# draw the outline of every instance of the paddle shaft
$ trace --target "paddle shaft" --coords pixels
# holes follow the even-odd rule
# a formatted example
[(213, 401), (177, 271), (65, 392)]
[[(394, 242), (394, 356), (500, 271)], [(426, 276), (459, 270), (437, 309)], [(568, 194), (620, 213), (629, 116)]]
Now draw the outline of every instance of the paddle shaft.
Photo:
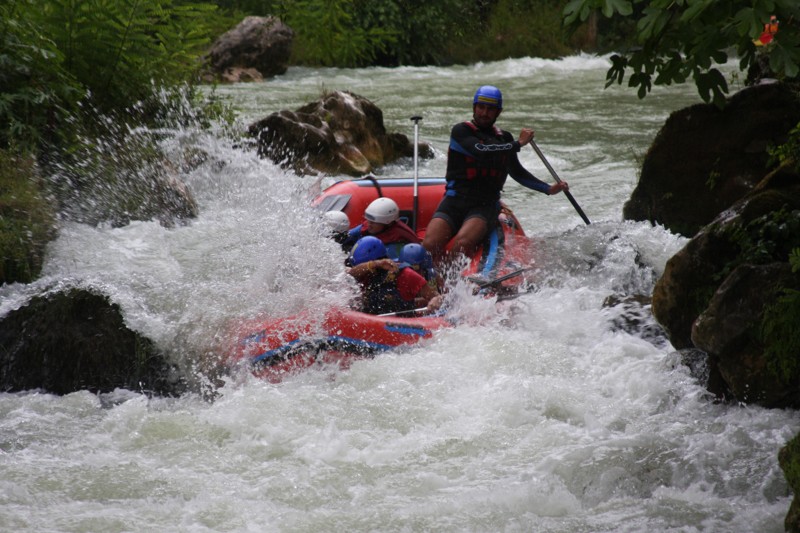
[[(557, 183), (561, 183), (562, 181), (558, 176), (541, 151), (533, 139), (531, 139), (530, 144)], [(589, 225), (590, 221), (569, 191), (565, 190), (563, 192), (586, 224)]]
[(424, 308), (419, 308), (410, 310), (400, 311), (375, 315), (381, 317), (397, 316), (401, 315), (421, 313), (427, 311), (427, 307), (422, 307)]
[(419, 208), (418, 181), (418, 149), (419, 127), (419, 122), (423, 117), (416, 115), (411, 117), (411, 119), (414, 123), (414, 141), (413, 154), (414, 174), (413, 197), (412, 229), (416, 232), (417, 230), (417, 223)]
[(504, 275), (490, 280), (469, 279), (476, 283), (478, 287), (482, 289), (498, 285), (502, 282), (512, 278), (520, 275), (527, 271), (532, 269), (532, 267), (527, 267), (516, 270)]

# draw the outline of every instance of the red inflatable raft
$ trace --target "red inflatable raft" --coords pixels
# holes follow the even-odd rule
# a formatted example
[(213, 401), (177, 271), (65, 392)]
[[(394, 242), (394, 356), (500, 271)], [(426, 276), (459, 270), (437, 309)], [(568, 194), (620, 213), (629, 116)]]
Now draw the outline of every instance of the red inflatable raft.
[[(235, 334), (236, 345), (229, 360), (230, 365), (247, 365), (254, 374), (276, 381), (287, 372), (322, 363), (346, 364), (354, 357), (362, 357), (412, 344), (431, 337), (436, 330), (454, 326), (454, 321), (446, 316), (376, 316), (345, 308), (335, 308), (325, 311), (316, 312), (309, 311), (290, 317), (261, 319), (238, 325)], [(399, 206), (402, 217), (413, 227), (415, 215), (417, 234), (424, 237), (425, 229), (444, 193), (446, 181), (442, 178), (420, 178), (417, 182), (417, 211), (414, 210), (414, 179), (381, 179), (367, 178), (336, 183), (314, 199), (313, 204), (323, 211), (340, 210), (347, 214), (352, 227), (362, 222), (363, 212), (372, 201), (381, 196), (392, 198)], [(516, 218), (511, 211), (504, 206), (495, 227), (475, 254), (463, 274), (473, 280), (478, 288), (491, 287), (492, 291), (511, 291), (525, 279), (520, 275), (532, 264), (530, 243)]]

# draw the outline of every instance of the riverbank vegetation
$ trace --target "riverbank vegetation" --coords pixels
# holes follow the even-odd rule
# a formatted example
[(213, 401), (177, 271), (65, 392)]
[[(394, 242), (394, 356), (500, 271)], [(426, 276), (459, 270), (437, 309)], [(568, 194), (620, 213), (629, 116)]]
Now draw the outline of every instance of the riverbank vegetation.
[[(116, 179), (115, 173), (103, 173), (77, 159), (90, 146), (103, 153), (104, 135), (113, 127), (122, 138), (126, 132), (141, 125), (157, 125), (170, 115), (176, 101), (186, 99), (186, 80), (190, 80), (213, 35), (206, 20), (217, 9), (212, 4), (162, 0), (117, 0), (113, 2), (19, 0), (0, 3), (0, 132), (0, 162), (7, 167), (0, 177), (0, 217), (3, 221), (2, 272), (0, 283), (16, 281), (26, 282), (36, 278), (41, 261), (40, 253), (54, 229), (41, 227), (54, 219), (62, 204), (56, 193), (59, 187), (79, 190), (82, 184), (104, 181), (111, 185)], [(53, 175), (58, 175), (67, 181), (54, 186)], [(198, 98), (192, 105), (203, 108)]]
[(468, 63), (526, 56), (552, 58), (574, 53), (575, 49), (562, 27), (561, 17), (568, 0), (385, 0), (380, 2), (357, 0), (218, 0), (217, 31), (236, 25), (246, 15), (277, 15), (296, 32), (292, 64), (351, 67)]
[[(627, 28), (635, 46), (620, 50), (611, 57), (612, 65), (607, 74), (607, 85), (623, 82), (628, 74), (628, 86), (637, 90), (639, 97), (644, 97), (653, 86), (694, 81), (703, 100), (723, 107), (728, 92), (727, 81), (715, 65), (726, 63), (730, 57), (738, 59), (741, 70), (745, 71), (758, 66), (759, 59), (766, 56), (769, 70), (778, 78), (796, 78), (800, 70), (800, 5), (794, 0), (690, 0), (686, 2), (629, 0), (571, 0), (564, 10), (564, 22), (567, 30), (576, 30), (601, 13), (605, 21), (596, 24), (615, 24), (616, 28)], [(759, 39), (773, 17), (775, 32), (766, 43)]]

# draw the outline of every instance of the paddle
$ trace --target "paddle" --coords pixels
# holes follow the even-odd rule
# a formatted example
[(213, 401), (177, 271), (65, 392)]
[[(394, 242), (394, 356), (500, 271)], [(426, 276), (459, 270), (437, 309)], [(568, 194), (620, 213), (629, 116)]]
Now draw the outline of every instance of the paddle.
[[(532, 138), (530, 144), (557, 183), (561, 183), (562, 181), (558, 176), (541, 151)], [(564, 193), (583, 220), (588, 225), (590, 221), (569, 191), (565, 189)]]
[(417, 230), (417, 223), (419, 208), (418, 181), (418, 140), (419, 122), (423, 117), (416, 115), (411, 117), (411, 119), (414, 123), (414, 145), (413, 152), (414, 174), (413, 199), (413, 207), (412, 228), (415, 233)]
[(394, 312), (375, 315), (380, 317), (399, 316), (411, 314), (421, 313), (427, 311), (427, 307), (422, 307), (424, 308), (420, 308), (409, 310), (400, 311)]
[(479, 278), (471, 277), (467, 278), (472, 282), (477, 284), (480, 289), (498, 286), (502, 282), (514, 277), (518, 276), (527, 271), (532, 269), (532, 267), (525, 267), (527, 268), (522, 268), (499, 277), (489, 280), (483, 280)]

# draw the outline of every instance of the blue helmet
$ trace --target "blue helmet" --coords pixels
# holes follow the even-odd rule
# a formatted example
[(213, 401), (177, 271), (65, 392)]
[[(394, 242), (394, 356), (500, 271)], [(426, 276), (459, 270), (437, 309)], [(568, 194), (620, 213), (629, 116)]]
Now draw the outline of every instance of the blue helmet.
[(495, 107), (502, 110), (503, 107), (502, 102), (502, 93), (498, 88), (490, 85), (486, 85), (479, 87), (474, 96), (473, 101), (473, 106), (479, 103)]
[(400, 262), (414, 266), (419, 265), (421, 270), (426, 270), (432, 267), (432, 259), (430, 254), (422, 245), (414, 243), (409, 243), (404, 246), (400, 255)]
[(375, 236), (365, 236), (358, 240), (355, 245), (351, 254), (352, 264), (354, 266), (373, 260), (380, 259), (387, 257), (387, 251), (383, 242)]

